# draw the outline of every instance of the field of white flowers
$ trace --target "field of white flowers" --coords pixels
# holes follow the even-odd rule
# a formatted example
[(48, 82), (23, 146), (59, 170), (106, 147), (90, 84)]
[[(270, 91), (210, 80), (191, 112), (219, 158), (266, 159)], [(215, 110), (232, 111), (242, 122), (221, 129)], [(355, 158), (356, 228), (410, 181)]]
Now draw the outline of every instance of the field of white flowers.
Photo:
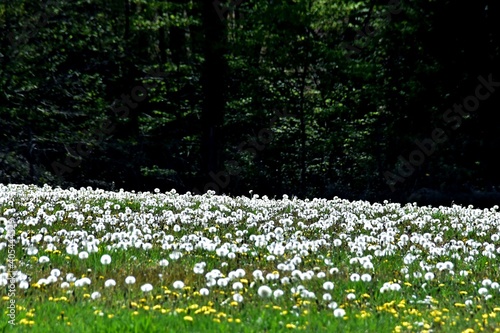
[(0, 184), (0, 275), (2, 318), (0, 331), (50, 332), (275, 332), (299, 330), (321, 332), (500, 332), (500, 214), (497, 206), (487, 209), (460, 206), (438, 207), (342, 200), (338, 198), (301, 200), (286, 197), (275, 199), (255, 195), (248, 197), (178, 194), (174, 191), (163, 193), (110, 192), (89, 188), (63, 190), (58, 188)]

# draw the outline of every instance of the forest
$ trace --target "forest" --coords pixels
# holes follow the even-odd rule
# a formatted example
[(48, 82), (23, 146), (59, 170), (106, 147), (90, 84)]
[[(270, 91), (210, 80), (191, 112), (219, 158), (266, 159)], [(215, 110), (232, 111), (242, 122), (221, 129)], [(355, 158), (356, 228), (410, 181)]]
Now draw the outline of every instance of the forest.
[(0, 183), (102, 188), (107, 190), (166, 191), (244, 195), (254, 193), (271, 197), (332, 198), (448, 205), (455, 203), (485, 207), (500, 203), (500, 176), (497, 159), (500, 142), (500, 3), (494, 1), (400, 0), (267, 0), (186, 0), (0, 0)]

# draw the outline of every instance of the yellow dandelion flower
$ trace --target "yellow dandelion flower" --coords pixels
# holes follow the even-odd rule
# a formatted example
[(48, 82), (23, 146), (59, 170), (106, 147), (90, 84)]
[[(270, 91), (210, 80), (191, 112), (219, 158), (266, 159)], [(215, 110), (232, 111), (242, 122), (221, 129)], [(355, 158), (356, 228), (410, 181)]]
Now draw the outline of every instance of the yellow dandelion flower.
[(419, 311), (416, 309), (411, 309), (407, 312), (411, 315), (421, 315)]
[(9, 301), (10, 297), (9, 299), (9, 296), (3, 296), (2, 299), (4, 301)]
[(430, 312), (431, 316), (436, 317), (441, 316), (442, 314), (442, 312), (438, 310), (434, 310)]
[(220, 319), (216, 318), (213, 318), (213, 321), (219, 323), (221, 322)]
[(286, 324), (286, 328), (291, 329), (295, 329), (296, 327), (296, 325), (289, 323), (290, 324)]
[(236, 323), (241, 323), (241, 319), (237, 318), (235, 320)]
[(365, 318), (369, 317), (372, 315), (369, 312), (362, 310), (359, 315), (359, 317), (364, 319)]
[(193, 321), (193, 317), (189, 316), (185, 316), (183, 319), (186, 321), (188, 321), (192, 322)]
[(112, 319), (114, 316), (114, 314), (109, 314), (106, 316), (110, 319)]

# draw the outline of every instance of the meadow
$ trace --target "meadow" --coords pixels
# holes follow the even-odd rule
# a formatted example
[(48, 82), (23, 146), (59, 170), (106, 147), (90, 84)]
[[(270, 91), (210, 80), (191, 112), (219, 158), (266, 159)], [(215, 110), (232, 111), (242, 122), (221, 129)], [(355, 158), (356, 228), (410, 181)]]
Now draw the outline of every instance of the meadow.
[(273, 199), (251, 193), (240, 197), (217, 195), (213, 192), (201, 195), (154, 191), (140, 193), (120, 191), (112, 192), (89, 188), (63, 190), (59, 188), (0, 184), (0, 305), (2, 313), (0, 332), (244, 332), (500, 332), (500, 215), (497, 205), (487, 210), (455, 205), (435, 207), (383, 202), (348, 201), (340, 198), (299, 200), (285, 196)]

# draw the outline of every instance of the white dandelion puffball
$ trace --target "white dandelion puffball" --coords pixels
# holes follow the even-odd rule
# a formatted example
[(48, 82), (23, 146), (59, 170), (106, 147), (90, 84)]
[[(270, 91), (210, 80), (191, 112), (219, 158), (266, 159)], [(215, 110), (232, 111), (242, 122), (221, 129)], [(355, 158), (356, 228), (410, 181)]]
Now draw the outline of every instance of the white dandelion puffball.
[(280, 289), (276, 289), (273, 293), (274, 298), (278, 298), (284, 295), (284, 291)]
[(241, 294), (237, 293), (236, 292), (233, 296), (233, 300), (239, 303), (241, 303), (243, 300), (243, 296)]
[(481, 288), (479, 288), (478, 292), (480, 295), (484, 295), (488, 294), (488, 289), (483, 287)]
[(101, 262), (103, 265), (107, 265), (111, 263), (111, 256), (110, 256), (106, 254), (101, 257)]
[(258, 290), (258, 295), (261, 297), (268, 297), (272, 295), (272, 291), (271, 288), (265, 285), (261, 286), (260, 286)]
[(107, 279), (109, 280), (105, 281), (105, 286), (106, 288), (116, 286), (116, 281), (112, 279)]
[(50, 275), (55, 277), (59, 277), (61, 273), (59, 269), (52, 269), (50, 273)]
[(45, 263), (50, 262), (50, 261), (49, 257), (45, 256), (41, 256), (38, 261), (40, 262), (38, 263)]
[(361, 276), (361, 280), (364, 282), (370, 282), (372, 278), (370, 274), (364, 274), (362, 275)]
[(339, 306), (338, 305), (336, 302), (332, 302), (328, 304), (328, 308), (333, 309), (335, 309)]
[(333, 313), (335, 317), (344, 317), (346, 313), (344, 309), (340, 308), (336, 308), (338, 309), (335, 309)]
[(233, 290), (239, 290), (243, 289), (243, 284), (240, 282), (237, 282), (233, 283), (233, 287), (232, 285)]
[(179, 280), (177, 282), (176, 280), (173, 284), (173, 287), (176, 289), (182, 289), (184, 286), (184, 282), (183, 282)]
[(87, 259), (89, 255), (88, 252), (84, 251), (83, 251), (78, 254), (78, 255), (81, 260)]
[(328, 281), (326, 282), (324, 282), (323, 285), (323, 289), (328, 290), (332, 290), (334, 288), (334, 284), (332, 282)]
[(149, 292), (153, 290), (153, 286), (151, 284), (147, 283), (141, 286), (141, 290), (144, 292)]
[(125, 283), (128, 284), (133, 284), (137, 281), (136, 280), (134, 276), (129, 276), (125, 279)]

